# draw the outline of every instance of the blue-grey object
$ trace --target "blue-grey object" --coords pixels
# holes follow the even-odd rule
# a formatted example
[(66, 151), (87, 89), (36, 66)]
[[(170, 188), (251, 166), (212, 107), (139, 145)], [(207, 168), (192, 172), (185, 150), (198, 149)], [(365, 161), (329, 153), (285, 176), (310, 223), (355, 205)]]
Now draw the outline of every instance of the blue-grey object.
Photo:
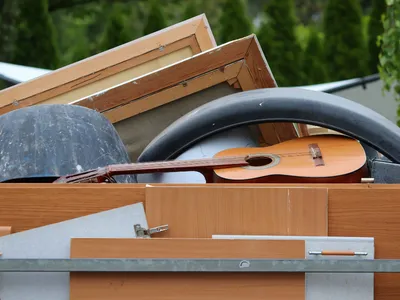
[[(113, 164), (130, 163), (126, 149), (115, 128), (101, 113), (84, 107), (73, 105), (50, 104), (48, 105), (39, 105), (18, 109), (0, 116), (0, 182), (52, 182), (59, 176), (76, 173)], [(116, 181), (120, 183), (136, 182), (136, 176), (115, 176)]]

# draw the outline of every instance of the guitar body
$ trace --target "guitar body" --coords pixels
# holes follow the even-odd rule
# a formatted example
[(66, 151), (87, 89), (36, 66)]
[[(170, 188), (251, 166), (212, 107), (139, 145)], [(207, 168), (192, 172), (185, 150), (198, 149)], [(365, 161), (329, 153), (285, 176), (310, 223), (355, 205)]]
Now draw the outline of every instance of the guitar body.
[(362, 177), (368, 177), (367, 160), (366, 155), (362, 146), (358, 141), (348, 137), (340, 135), (318, 135), (298, 138), (267, 147), (249, 148), (235, 148), (224, 150), (216, 154), (214, 158), (234, 156), (248, 156), (247, 160), (250, 166), (243, 166), (228, 168), (214, 169), (213, 182), (217, 183), (234, 182), (259, 183), (360, 183)]

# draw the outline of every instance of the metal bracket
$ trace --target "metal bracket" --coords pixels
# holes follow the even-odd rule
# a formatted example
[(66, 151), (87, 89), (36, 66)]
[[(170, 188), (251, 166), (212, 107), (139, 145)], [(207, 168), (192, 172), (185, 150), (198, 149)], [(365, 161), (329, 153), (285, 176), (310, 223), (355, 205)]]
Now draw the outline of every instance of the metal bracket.
[(3, 272), (270, 272), (331, 273), (400, 273), (400, 260), (393, 259), (379, 259), (333, 260), (319, 259), (315, 260), (303, 259), (283, 259), (279, 260), (269, 259), (246, 259), (241, 259), (0, 259), (0, 274)]
[(148, 229), (143, 228), (140, 224), (135, 224), (134, 227), (135, 233), (138, 238), (150, 238), (152, 234), (162, 232), (168, 230), (168, 223), (167, 225), (163, 225)]

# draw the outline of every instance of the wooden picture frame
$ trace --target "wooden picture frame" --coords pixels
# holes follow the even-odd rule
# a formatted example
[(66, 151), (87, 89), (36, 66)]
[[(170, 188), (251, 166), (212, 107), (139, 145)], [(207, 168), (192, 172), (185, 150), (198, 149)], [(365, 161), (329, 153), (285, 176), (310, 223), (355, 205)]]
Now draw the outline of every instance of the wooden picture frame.
[[(200, 53), (188, 58), (103, 91), (71, 102), (71, 104), (84, 106), (101, 112), (114, 124), (139, 115), (154, 109), (199, 92), (222, 83), (227, 83), (238, 91), (243, 91), (261, 88), (272, 88), (277, 87), (275, 80), (258, 42), (256, 35), (252, 34)], [(267, 123), (259, 125), (262, 136), (262, 143), (271, 145), (300, 136), (308, 135), (307, 126), (288, 123)]]
[(206, 16), (202, 14), (164, 29), (88, 58), (49, 73), (34, 79), (0, 91), (0, 115), (19, 108), (39, 104), (62, 103), (66, 104), (74, 100), (116, 85), (127, 80), (144, 74), (212, 48), (216, 46), (216, 42), (211, 30)]

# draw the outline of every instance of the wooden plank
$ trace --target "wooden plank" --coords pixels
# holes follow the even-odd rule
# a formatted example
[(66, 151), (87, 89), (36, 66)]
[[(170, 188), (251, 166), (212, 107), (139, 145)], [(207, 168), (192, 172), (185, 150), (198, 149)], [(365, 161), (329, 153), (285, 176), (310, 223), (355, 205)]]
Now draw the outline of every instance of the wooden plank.
[(8, 184), (0, 188), (0, 225), (12, 226), (14, 232), (18, 232), (63, 221), (91, 214), (144, 201), (144, 189), (143, 185), (90, 185), (83, 186), (77, 185), (67, 185), (33, 184), (29, 185), (17, 184)]
[(182, 239), (176, 238), (172, 239), (154, 238), (148, 239), (126, 238), (71, 238), (71, 258), (179, 258), (244, 258), (296, 258), (301, 259), (305, 258), (305, 240), (250, 240), (206, 239)]
[[(175, 43), (180, 43), (182, 39), (194, 38), (199, 45), (199, 49), (209, 49), (216, 46), (215, 40), (211, 31), (206, 29), (204, 24), (208, 24), (207, 17), (203, 14), (169, 27), (120, 46), (67, 66), (25, 83), (23, 83), (0, 92), (0, 105), (5, 106), (10, 110), (28, 105), (34, 104), (59, 94), (63, 93), (67, 90), (98, 80), (115, 73), (141, 63), (141, 59), (149, 55), (154, 57), (154, 54), (160, 56), (165, 53), (159, 49), (165, 50)], [(32, 98), (47, 91), (52, 93), (35, 99)], [(14, 101), (20, 102), (16, 107), (11, 106)], [(189, 39), (184, 46), (186, 47), (193, 41)], [(6, 111), (5, 107), (2, 107), (1, 114)]]
[(132, 80), (125, 83), (79, 100), (71, 103), (94, 109), (101, 112), (126, 103), (144, 96), (178, 84), (183, 81), (193, 78), (202, 74), (242, 59), (245, 55), (250, 44), (255, 35), (253, 35), (227, 43), (223, 45), (201, 53), (187, 59)]
[(222, 69), (220, 68), (211, 71), (189, 80), (180, 83), (174, 86), (156, 93), (136, 100), (129, 103), (104, 112), (105, 117), (109, 119), (113, 123), (129, 118), (143, 112), (168, 103), (216, 85), (236, 77), (243, 63), (243, 59), (239, 61), (226, 66)]
[(146, 188), (146, 202), (145, 206), (148, 223), (150, 227), (169, 224), (169, 230), (159, 234), (160, 237), (179, 238), (209, 238), (214, 234), (228, 234), (283, 235), (327, 236), (327, 202), (328, 194), (327, 189), (285, 188), (241, 187), (225, 187), (221, 188), (208, 186), (202, 187), (153, 187)]
[[(272, 299), (305, 299), (305, 274), (273, 274), (251, 273), (247, 274), (235, 273), (228, 274), (208, 273), (191, 273), (187, 274), (175, 273), (139, 274), (131, 273), (70, 273), (70, 299), (112, 299), (116, 300), (129, 299), (186, 299), (265, 299), (266, 295)], [(267, 241), (192, 239), (72, 239), (71, 248), (71, 258), (219, 258), (295, 258), (299, 259), (305, 257), (305, 248), (304, 241)]]
[[(398, 184), (396, 188), (360, 189), (332, 189), (329, 193), (329, 236), (345, 236), (374, 237), (375, 241), (375, 259), (400, 259), (400, 229), (400, 198)], [(400, 274), (375, 274), (375, 279), (374, 300), (397, 300), (400, 296)]]

